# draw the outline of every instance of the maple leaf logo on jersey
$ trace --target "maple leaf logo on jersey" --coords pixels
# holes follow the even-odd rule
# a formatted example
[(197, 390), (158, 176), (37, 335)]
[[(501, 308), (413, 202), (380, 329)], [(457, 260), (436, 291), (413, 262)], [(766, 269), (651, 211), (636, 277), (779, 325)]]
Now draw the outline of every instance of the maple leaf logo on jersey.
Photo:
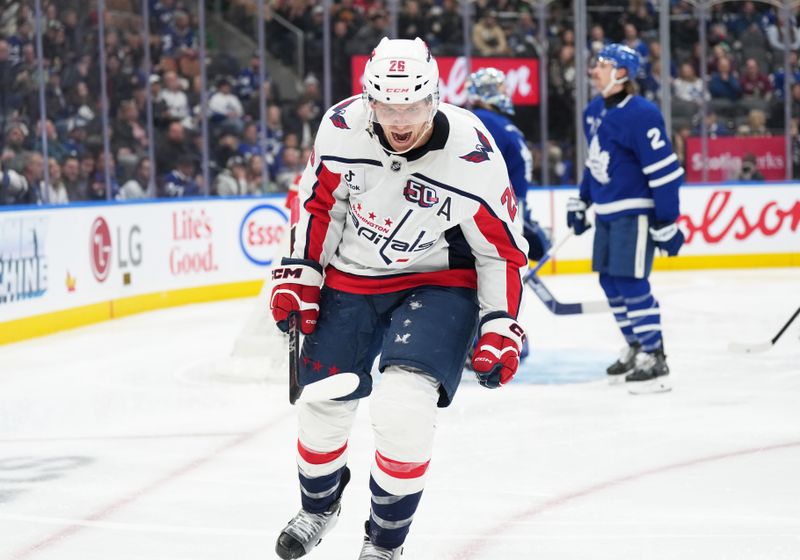
[(343, 114), (346, 108), (357, 99), (352, 99), (347, 101), (346, 101), (333, 108), (333, 113), (330, 117), (330, 119), (334, 125), (336, 127), (340, 129), (350, 129), (345, 120)]
[(493, 149), (487, 137), (479, 130), (475, 127), (479, 142), (476, 146), (475, 150), (465, 155), (460, 156), (460, 158), (473, 163), (479, 163), (490, 160), (488, 154), (493, 152)]
[(610, 181), (608, 170), (610, 159), (610, 153), (601, 149), (598, 137), (595, 135), (590, 144), (587, 156), (586, 165), (595, 179), (602, 184), (608, 184)]

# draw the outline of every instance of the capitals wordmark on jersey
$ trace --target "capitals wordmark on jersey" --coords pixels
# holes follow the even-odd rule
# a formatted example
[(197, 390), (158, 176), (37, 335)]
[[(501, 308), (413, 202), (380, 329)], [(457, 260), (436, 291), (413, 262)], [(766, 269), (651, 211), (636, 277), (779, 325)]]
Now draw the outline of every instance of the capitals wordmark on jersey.
[[(462, 109), (442, 103), (434, 119), (432, 136), (425, 146), (402, 155), (392, 155), (367, 132), (367, 109), (355, 96), (329, 110), (320, 127), (315, 144), (316, 164), (309, 163), (299, 184), (300, 198), (304, 209), (297, 227), (297, 240), (292, 257), (315, 260), (325, 269), (325, 285), (351, 293), (384, 293), (428, 285), (476, 288), (483, 313), (500, 312), (516, 318), (522, 299), (522, 275), (527, 268), (526, 246), (518, 213), (508, 211), (515, 206), (502, 156), (487, 158), (497, 147), (477, 117)], [(476, 166), (461, 155), (474, 152), (483, 164)], [(338, 127), (339, 118), (347, 121), (349, 128)]]

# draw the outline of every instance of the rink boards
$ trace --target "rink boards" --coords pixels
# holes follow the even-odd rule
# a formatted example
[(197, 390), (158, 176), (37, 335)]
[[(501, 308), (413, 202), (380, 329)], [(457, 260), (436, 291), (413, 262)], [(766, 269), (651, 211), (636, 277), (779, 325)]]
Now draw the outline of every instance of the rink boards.
[[(116, 317), (169, 306), (257, 294), (270, 264), (283, 252), (288, 236), (287, 213), (281, 196), (257, 198), (160, 200), (137, 203), (93, 204), (0, 210), (0, 345)], [(721, 184), (682, 187), (681, 225), (688, 238), (679, 258), (657, 260), (656, 267), (675, 269), (800, 266), (800, 183), (772, 183), (747, 185)], [(535, 218), (559, 240), (566, 234), (565, 209), (567, 199), (576, 194), (574, 187), (530, 190), (527, 200)], [(543, 273), (589, 272), (591, 234), (568, 241)]]

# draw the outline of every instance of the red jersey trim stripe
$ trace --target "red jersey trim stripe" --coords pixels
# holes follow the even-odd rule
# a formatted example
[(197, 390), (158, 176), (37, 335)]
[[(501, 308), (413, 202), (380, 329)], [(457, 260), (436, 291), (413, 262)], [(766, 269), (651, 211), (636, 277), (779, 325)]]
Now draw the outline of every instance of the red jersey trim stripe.
[(298, 452), (303, 460), (310, 464), (317, 465), (327, 464), (336, 460), (343, 454), (347, 447), (347, 441), (343, 446), (336, 450), (328, 452), (318, 452), (307, 448), (298, 440), (297, 445)]
[(336, 202), (332, 192), (339, 186), (341, 175), (330, 171), (324, 164), (320, 164), (317, 173), (317, 181), (312, 190), (312, 193), (303, 206), (310, 215), (306, 237), (305, 258), (315, 261), (320, 262), (328, 229), (331, 219), (330, 212)]
[(325, 273), (325, 284), (330, 287), (344, 292), (358, 294), (379, 294), (395, 292), (414, 288), (425, 285), (432, 285), (450, 287), (460, 287), (472, 289), (477, 289), (477, 275), (474, 269), (458, 269), (429, 272), (411, 273), (386, 277), (362, 276), (346, 273), (338, 270), (332, 266), (327, 266)]
[(522, 282), (520, 272), (521, 267), (528, 265), (527, 256), (514, 244), (513, 239), (504, 222), (489, 212), (482, 204), (474, 216), (475, 223), (488, 242), (495, 247), (500, 257), (506, 261), (506, 293), (507, 311), (511, 317), (517, 318), (521, 302), (522, 290)]
[(401, 479), (409, 479), (418, 478), (424, 475), (428, 468), (430, 461), (422, 462), (403, 462), (390, 459), (382, 455), (376, 451), (375, 456), (377, 466), (386, 474), (394, 478)]

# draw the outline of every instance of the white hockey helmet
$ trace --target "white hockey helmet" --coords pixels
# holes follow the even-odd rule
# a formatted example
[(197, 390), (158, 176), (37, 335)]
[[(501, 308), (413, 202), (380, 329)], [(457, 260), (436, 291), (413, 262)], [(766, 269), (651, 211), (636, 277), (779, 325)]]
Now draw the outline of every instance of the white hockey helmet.
[(425, 42), (420, 37), (413, 40), (401, 39), (391, 39), (384, 37), (373, 51), (365, 66), (362, 96), (370, 113), (373, 103), (406, 105), (426, 100), (430, 103), (430, 120), (438, 109), (439, 96), (439, 77), (438, 66)]

